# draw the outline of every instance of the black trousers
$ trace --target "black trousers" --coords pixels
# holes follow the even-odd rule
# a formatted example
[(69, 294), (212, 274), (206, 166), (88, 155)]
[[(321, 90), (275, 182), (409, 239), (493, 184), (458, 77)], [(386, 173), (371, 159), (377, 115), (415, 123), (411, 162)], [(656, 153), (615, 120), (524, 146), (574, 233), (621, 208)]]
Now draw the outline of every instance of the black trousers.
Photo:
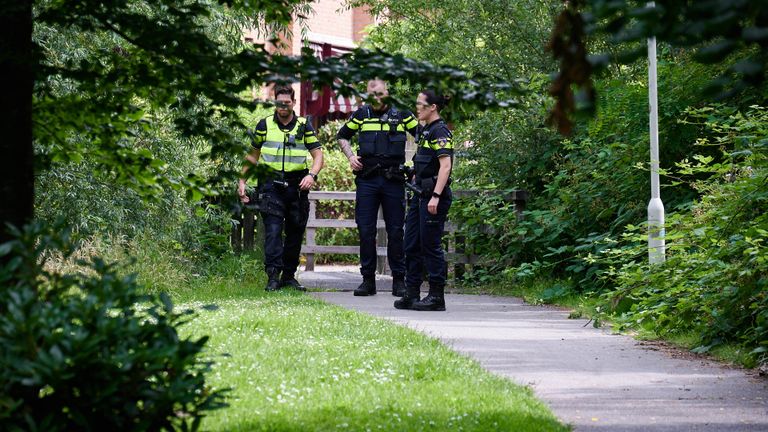
[(309, 211), (308, 191), (301, 191), (297, 183), (292, 183), (287, 186), (278, 185), (271, 181), (267, 181), (263, 185), (259, 185), (258, 191), (261, 197), (260, 210), (265, 230), (265, 269), (268, 274), (274, 272), (282, 272), (282, 277), (286, 279), (294, 276), (299, 264), (300, 251), (307, 223)]
[(447, 278), (447, 265), (442, 244), (442, 238), (447, 215), (452, 203), (452, 195), (450, 187), (446, 187), (438, 203), (437, 214), (434, 215), (428, 212), (427, 207), (430, 198), (421, 198), (414, 194), (410, 201), (405, 223), (405, 240), (404, 238), (407, 271), (405, 284), (409, 287), (417, 287), (421, 285), (425, 270), (430, 284), (445, 285)]
[(356, 203), (355, 216), (359, 233), (361, 268), (361, 275), (370, 277), (375, 276), (377, 252), (376, 243), (378, 211), (381, 205), (387, 234), (387, 253), (389, 266), (394, 277), (403, 277), (405, 273), (405, 259), (403, 246), (405, 206), (405, 195), (403, 183), (395, 180), (389, 180), (381, 175), (375, 175), (369, 178), (356, 177)]

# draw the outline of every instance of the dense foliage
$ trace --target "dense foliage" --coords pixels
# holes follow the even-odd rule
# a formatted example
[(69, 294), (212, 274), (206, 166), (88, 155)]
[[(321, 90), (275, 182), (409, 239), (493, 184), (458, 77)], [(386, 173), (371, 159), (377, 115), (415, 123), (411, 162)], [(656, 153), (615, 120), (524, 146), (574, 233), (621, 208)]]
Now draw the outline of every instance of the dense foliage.
[(672, 47), (690, 49), (697, 63), (711, 65), (729, 61), (729, 67), (720, 71), (717, 77), (695, 91), (700, 94), (717, 95), (724, 98), (738, 95), (742, 90), (759, 88), (764, 81), (768, 64), (768, 0), (661, 0), (652, 2), (632, 0), (572, 0), (566, 2), (554, 25), (549, 47), (556, 58), (560, 59), (560, 69), (549, 91), (558, 100), (550, 120), (563, 132), (570, 133), (572, 126), (572, 113), (580, 111), (593, 111), (596, 96), (593, 79), (595, 74), (612, 64), (630, 64), (646, 55), (646, 39), (651, 37)]
[(649, 268), (646, 263), (644, 238), (639, 227), (630, 226), (619, 236), (601, 241), (608, 247), (600, 254), (590, 254), (584, 257), (585, 262), (603, 264), (600, 277), (616, 287), (604, 294), (620, 315), (615, 317), (622, 326), (639, 326), (662, 335), (693, 331), (699, 336), (697, 351), (704, 352), (724, 343), (733, 342), (748, 348), (747, 365), (768, 360), (768, 226), (768, 109), (754, 105), (742, 111), (721, 105), (689, 110), (681, 122), (704, 126), (710, 135), (696, 141), (696, 146), (704, 153), (715, 151), (720, 157), (699, 155), (679, 161), (669, 175), (676, 182), (688, 182), (701, 195), (690, 206), (675, 213), (667, 222), (669, 234), (667, 238), (668, 258), (664, 266)]
[(12, 257), (0, 270), (0, 321), (0, 423), (6, 431), (118, 430), (133, 431), (156, 430), (196, 430), (206, 412), (222, 406), (224, 392), (205, 385), (205, 375), (211, 364), (201, 356), (207, 338), (181, 338), (176, 330), (194, 316), (191, 311), (175, 312), (168, 296), (153, 297), (140, 295), (133, 277), (120, 277), (114, 267), (97, 258), (85, 264), (90, 273), (64, 274), (46, 269), (46, 262), (54, 248), (61, 250), (71, 244), (65, 229), (58, 232), (38, 224), (18, 234), (18, 240), (4, 244), (0, 250), (1, 257)]
[[(530, 92), (513, 108), (497, 112), (477, 112), (474, 117), (454, 121), (457, 140), (456, 187), (496, 190), (525, 189), (531, 194), (524, 220), (518, 221), (511, 205), (497, 193), (455, 203), (452, 213), (475, 252), (484, 257), (466, 281), (496, 281), (519, 284), (526, 278), (556, 277), (545, 301), (573, 293), (600, 299), (598, 322), (613, 319), (622, 327), (637, 326), (668, 336), (693, 332), (702, 351), (725, 343), (743, 347), (745, 363), (765, 362), (765, 263), (761, 260), (764, 195), (760, 191), (764, 113), (751, 105), (764, 106), (768, 95), (757, 79), (739, 84), (747, 75), (737, 73), (748, 61), (761, 61), (762, 52), (744, 46), (755, 41), (748, 39), (726, 47), (731, 56), (701, 59), (713, 43), (709, 38), (726, 29), (753, 25), (762, 18), (748, 2), (737, 2), (747, 18), (738, 22), (731, 13), (722, 15), (723, 27), (715, 30), (706, 19), (721, 9), (700, 10), (686, 3), (682, 16), (670, 16), (671, 5), (686, 2), (659, 2), (651, 15), (628, 14), (628, 2), (590, 2), (595, 20), (612, 10), (619, 24), (582, 28), (592, 35), (581, 40), (588, 52), (633, 50), (636, 55), (611, 64), (601, 75), (588, 74), (596, 101), (593, 118), (576, 124), (566, 139), (545, 127), (551, 102), (545, 97), (549, 64), (543, 45), (532, 48), (528, 41), (537, 40), (534, 23), (546, 21), (542, 15), (518, 17), (511, 5), (509, 25), (524, 21), (528, 42), (495, 32), (493, 38), (505, 38), (505, 50), (486, 49), (477, 43), (477, 29), (496, 28), (502, 16), (483, 13), (503, 6), (478, 2), (461, 15), (453, 12), (462, 2), (427, 2), (423, 10), (418, 2), (377, 2), (394, 22), (376, 28), (370, 40), (384, 49), (396, 49), (437, 63), (462, 57), (475, 71), (504, 73), (499, 64), (515, 58), (514, 68), (530, 78), (520, 85)], [(678, 45), (659, 44), (659, 118), (663, 200), (667, 210), (668, 262), (661, 268), (648, 267), (644, 225), (649, 194), (648, 96), (646, 65), (628, 63), (645, 53), (644, 39), (657, 12), (670, 17), (661, 36)], [(713, 84), (722, 84), (721, 105), (710, 107), (701, 90)], [(679, 48), (686, 26), (700, 26), (689, 38), (695, 47)], [(524, 7), (541, 15), (547, 10), (551, 29), (554, 13), (530, 0)], [(738, 92), (745, 85), (758, 85), (757, 91)], [(615, 34), (628, 44), (615, 46)], [(574, 101), (588, 102), (587, 93)], [(632, 6), (645, 11), (645, 3)]]

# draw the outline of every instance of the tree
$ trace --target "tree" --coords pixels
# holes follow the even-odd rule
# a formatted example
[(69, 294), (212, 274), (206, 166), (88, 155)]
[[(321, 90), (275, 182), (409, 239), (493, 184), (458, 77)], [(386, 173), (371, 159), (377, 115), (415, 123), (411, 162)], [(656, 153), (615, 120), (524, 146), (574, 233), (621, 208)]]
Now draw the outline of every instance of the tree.
[[(292, 10), (306, 2), (299, 0), (258, 1), (168, 0), (157, 2), (119, 0), (103, 1), (45, 0), (2, 1), (4, 42), (2, 64), (9, 93), (3, 100), (3, 124), (7, 133), (2, 145), (4, 165), (0, 175), (2, 207), (0, 222), (20, 226), (33, 219), (33, 177), (35, 166), (43, 167), (57, 158), (72, 158), (87, 152), (100, 160), (100, 168), (110, 172), (116, 184), (139, 188), (150, 183), (164, 187), (184, 187), (197, 194), (211, 192), (211, 185), (236, 176), (234, 170), (213, 178), (188, 177), (179, 185), (165, 177), (159, 163), (131, 144), (131, 130), (152, 119), (144, 114), (156, 107), (169, 107), (177, 111), (173, 126), (184, 136), (200, 138), (210, 144), (209, 158), (240, 151), (242, 139), (237, 133), (242, 130), (232, 108), (250, 104), (237, 96), (250, 86), (276, 80), (287, 81), (308, 80), (319, 85), (327, 84), (339, 87), (341, 93), (355, 92), (352, 83), (375, 76), (391, 79), (406, 79), (452, 90), (461, 102), (483, 106), (499, 106), (510, 93), (478, 92), (482, 89), (511, 90), (509, 85), (497, 85), (490, 79), (467, 83), (463, 71), (364, 50), (323, 62), (307, 51), (298, 57), (269, 55), (263, 46), (244, 47), (231, 42), (243, 26), (255, 27), (266, 23), (278, 26), (290, 23)], [(105, 37), (113, 40), (113, 48), (70, 59), (62, 64), (52, 63), (38, 34), (33, 45), (32, 18), (38, 28), (48, 26), (55, 31), (74, 32), (83, 37)], [(222, 41), (211, 37), (203, 29), (210, 15), (224, 11), (239, 18)], [(44, 147), (49, 151), (33, 160), (33, 138), (36, 145)], [(0, 244), (10, 238), (5, 227), (0, 232)], [(232, 126), (224, 129), (214, 118)], [(338, 84), (337, 77), (350, 84)]]
[[(768, 0), (660, 0), (651, 5), (647, 1), (615, 0), (568, 0), (556, 21), (549, 46), (553, 54), (560, 62), (560, 70), (550, 89), (557, 102), (549, 120), (563, 133), (571, 133), (573, 114), (579, 111), (592, 111), (596, 95), (592, 81), (594, 76), (610, 64), (629, 64), (644, 56), (646, 52), (645, 41), (650, 36), (673, 47), (694, 49), (695, 59), (704, 64), (729, 63), (727, 70), (704, 89), (706, 94), (723, 99), (749, 88), (756, 88), (764, 81), (768, 62)], [(607, 37), (608, 43), (620, 46), (613, 54), (590, 54), (589, 42)]]
[(32, 1), (1, 0), (0, 9), (0, 76), (6, 85), (3, 96), (0, 100), (0, 122), (4, 136), (0, 143), (0, 152), (3, 156), (0, 165), (0, 207), (0, 245), (11, 238), (5, 226), (6, 222), (20, 227), (31, 219), (33, 212), (34, 183), (33, 170), (32, 129), (31, 125), (33, 80), (32, 75)]

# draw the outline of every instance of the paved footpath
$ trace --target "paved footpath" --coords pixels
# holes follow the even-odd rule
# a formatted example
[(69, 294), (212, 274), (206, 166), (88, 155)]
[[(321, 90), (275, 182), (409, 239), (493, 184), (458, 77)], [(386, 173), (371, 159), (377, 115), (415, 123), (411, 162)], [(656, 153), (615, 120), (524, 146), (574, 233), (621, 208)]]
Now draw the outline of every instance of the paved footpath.
[[(392, 305), (395, 298), (388, 291), (369, 297), (356, 297), (347, 292), (315, 292), (311, 294), (328, 302), (394, 321), (440, 339), (452, 348), (473, 358), (489, 370), (532, 388), (563, 422), (572, 425), (575, 431), (637, 432), (642, 431), (768, 431), (768, 380), (739, 369), (731, 368), (653, 343), (643, 342), (594, 328), (583, 319), (567, 319), (568, 312), (553, 308), (528, 305), (516, 298), (452, 294), (446, 296), (447, 312), (420, 312), (395, 310)], [(336, 279), (334, 283), (344, 290), (359, 284), (359, 276), (350, 273), (316, 274), (309, 272), (299, 277), (307, 286), (323, 286), (317, 280)], [(389, 288), (389, 281), (378, 282), (379, 288)]]

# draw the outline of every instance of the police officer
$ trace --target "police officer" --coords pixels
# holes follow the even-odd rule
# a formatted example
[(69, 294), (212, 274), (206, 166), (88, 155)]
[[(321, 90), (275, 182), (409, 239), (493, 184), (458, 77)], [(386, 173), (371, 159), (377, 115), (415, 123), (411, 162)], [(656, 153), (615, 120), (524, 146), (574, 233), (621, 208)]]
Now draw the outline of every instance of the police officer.
[[(447, 276), (447, 267), (441, 241), (447, 214), (452, 202), (452, 194), (449, 186), (453, 154), (452, 135), (446, 124), (440, 116), (440, 110), (445, 106), (447, 99), (431, 90), (425, 90), (419, 94), (416, 102), (418, 119), (424, 126), (420, 128), (417, 138), (418, 149), (414, 159), (414, 182), (422, 191), (421, 195), (414, 194), (410, 201), (406, 221), (405, 247), (407, 270), (405, 295), (394, 303), (394, 308), (424, 311), (445, 311), (444, 289)], [(425, 269), (428, 276), (429, 294), (419, 301), (420, 290)]]
[[(418, 124), (412, 113), (387, 105), (383, 100), (388, 94), (387, 84), (378, 78), (368, 82), (367, 92), (375, 100), (369, 105), (365, 105), (358, 109), (339, 131), (337, 137), (340, 147), (348, 159), (351, 168), (356, 176), (356, 204), (355, 215), (359, 233), (362, 283), (354, 292), (354, 296), (367, 296), (376, 294), (375, 274), (377, 253), (376, 246), (376, 227), (379, 206), (382, 207), (388, 241), (387, 248), (388, 262), (393, 275), (392, 294), (401, 297), (404, 293), (405, 260), (403, 247), (405, 202), (402, 174), (396, 175), (399, 166), (405, 162), (406, 131), (414, 135)], [(359, 151), (354, 155), (349, 140), (358, 132)]]
[[(265, 270), (268, 276), (267, 291), (275, 291), (287, 286), (299, 290), (305, 290), (294, 277), (298, 267), (300, 250), (308, 218), (309, 209), (308, 192), (316, 181), (323, 164), (323, 155), (320, 144), (311, 125), (305, 118), (296, 116), (293, 109), (295, 103), (294, 90), (290, 87), (276, 87), (275, 92), (275, 113), (259, 121), (252, 136), (252, 150), (243, 169), (243, 174), (253, 165), (260, 163), (266, 166), (266, 174), (257, 187), (259, 209), (265, 227)], [(246, 193), (246, 181), (240, 178), (238, 191), (241, 201), (247, 204), (251, 199)], [(307, 169), (307, 159), (310, 153), (313, 159), (311, 169)], [(283, 243), (283, 230), (286, 238)]]

